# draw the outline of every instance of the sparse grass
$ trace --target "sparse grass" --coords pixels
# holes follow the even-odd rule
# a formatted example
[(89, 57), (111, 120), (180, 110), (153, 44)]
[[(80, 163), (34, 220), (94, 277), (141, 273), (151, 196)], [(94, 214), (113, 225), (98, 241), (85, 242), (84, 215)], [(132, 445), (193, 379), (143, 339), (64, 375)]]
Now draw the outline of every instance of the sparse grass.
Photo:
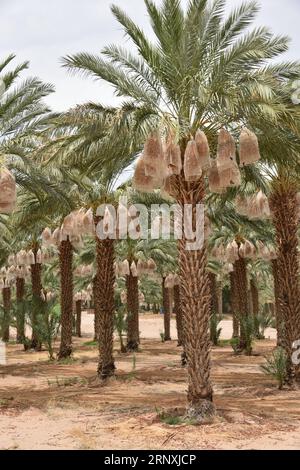
[(276, 380), (278, 384), (278, 388), (281, 390), (287, 378), (287, 355), (284, 349), (279, 346), (272, 354), (271, 356), (264, 365), (261, 365), (261, 369), (265, 375), (269, 375)]
[(224, 340), (219, 340), (218, 346), (221, 347), (233, 346), (232, 345), (232, 339), (224, 339), (226, 340), (222, 339)]
[(170, 411), (170, 412), (162, 410), (158, 410), (156, 409), (159, 420), (165, 424), (172, 426), (181, 425), (185, 424), (186, 425), (197, 425), (197, 421), (190, 419), (192, 418), (188, 418), (181, 414), (179, 410)]
[(5, 407), (9, 405), (9, 402), (13, 400), (13, 398), (3, 398), (5, 399), (0, 399), (0, 408), (3, 407)]
[(159, 416), (160, 420), (166, 424), (171, 425), (177, 425), (182, 424), (183, 420), (183, 418), (178, 416)]
[(79, 377), (69, 377), (65, 378), (65, 377), (62, 378), (56, 377), (55, 380), (47, 380), (49, 387), (54, 386), (59, 387), (63, 387), (72, 386), (78, 384), (86, 385), (87, 384), (87, 380), (83, 378)]
[(70, 365), (78, 361), (78, 359), (73, 357), (74, 356), (63, 359), (59, 360), (58, 363), (60, 365)]
[(98, 346), (98, 342), (93, 340), (94, 341), (89, 341), (84, 343), (84, 346), (89, 346), (93, 347)]

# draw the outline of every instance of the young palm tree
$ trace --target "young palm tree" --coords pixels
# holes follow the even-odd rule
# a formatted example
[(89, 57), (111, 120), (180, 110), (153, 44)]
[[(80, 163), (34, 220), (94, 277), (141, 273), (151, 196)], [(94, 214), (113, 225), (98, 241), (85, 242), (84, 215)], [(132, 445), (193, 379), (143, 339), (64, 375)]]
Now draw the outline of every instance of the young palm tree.
[[(248, 121), (255, 124), (256, 129), (262, 124), (274, 123), (280, 111), (277, 106), (280, 81), (288, 76), (296, 76), (299, 69), (298, 64), (269, 65), (267, 61), (287, 50), (287, 37), (273, 37), (266, 28), (258, 28), (251, 32), (244, 32), (252, 22), (258, 10), (256, 2), (244, 3), (225, 19), (225, 0), (190, 0), (184, 12), (180, 0), (164, 0), (160, 8), (150, 0), (144, 0), (156, 39), (156, 43), (151, 43), (140, 28), (117, 6), (112, 6), (112, 12), (136, 47), (138, 55), (115, 45), (104, 48), (104, 58), (83, 53), (67, 57), (64, 62), (66, 67), (104, 80), (112, 84), (119, 96), (127, 100), (120, 111), (119, 122), (132, 130), (130, 137), (133, 146), (141, 147), (148, 134), (159, 127), (165, 129), (165, 133), (175, 129), (179, 136), (182, 160), (190, 135), (194, 135), (198, 128), (205, 130), (210, 140), (214, 142), (218, 130), (229, 125), (234, 133)], [(186, 251), (186, 239), (180, 242), (179, 254), (182, 300), (185, 306), (184, 327), (186, 334), (186, 350), (188, 362), (188, 390), (189, 414), (204, 420), (214, 413), (210, 375), (210, 359), (208, 330), (209, 318), (209, 283), (206, 271), (207, 255), (205, 246), (197, 251)], [(188, 203), (194, 207), (205, 200), (205, 182), (203, 177), (196, 183), (186, 183), (182, 173), (174, 178), (174, 191), (178, 202), (182, 207)], [(114, 126), (113, 131), (120, 131), (120, 126)]]

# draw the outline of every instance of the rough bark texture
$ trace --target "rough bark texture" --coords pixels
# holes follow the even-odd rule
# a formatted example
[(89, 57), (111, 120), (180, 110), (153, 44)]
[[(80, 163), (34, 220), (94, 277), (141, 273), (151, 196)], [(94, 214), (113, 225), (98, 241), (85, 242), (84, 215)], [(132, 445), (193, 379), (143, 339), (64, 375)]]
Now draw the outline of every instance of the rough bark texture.
[[(210, 421), (215, 413), (215, 408), (212, 402), (213, 392), (210, 377), (211, 368), (210, 355), (209, 321), (210, 315), (210, 292), (209, 279), (207, 271), (207, 252), (206, 243), (197, 247), (193, 250), (187, 249), (187, 236), (185, 232), (179, 243), (179, 256), (181, 291), (181, 299), (183, 307), (183, 323), (185, 350), (187, 359), (188, 389), (187, 397), (188, 401), (187, 416), (202, 422)], [(194, 232), (199, 224), (196, 217), (197, 204), (203, 204), (205, 193), (205, 183), (203, 178), (194, 183), (185, 182), (182, 174), (178, 176), (173, 176), (170, 181), (170, 185), (177, 201), (183, 214), (186, 206), (184, 205), (189, 204), (193, 213), (192, 227)], [(182, 156), (185, 149), (185, 143), (182, 143)]]
[(99, 331), (100, 325), (99, 310), (100, 309), (96, 308), (96, 292), (101, 289), (101, 287), (98, 282), (97, 277), (96, 275), (93, 279), (93, 284), (92, 282), (93, 290), (94, 310), (94, 341), (99, 341)]
[(182, 309), (180, 291), (180, 286), (175, 284), (174, 289), (174, 310), (176, 318), (176, 323), (178, 342), (178, 346), (183, 346), (183, 330)]
[(247, 317), (249, 312), (248, 311), (249, 302), (248, 299), (248, 288), (247, 275), (246, 262), (244, 258), (240, 258), (235, 262), (236, 278), (237, 295), (238, 303), (238, 313), (240, 328), (240, 334), (239, 349), (242, 353), (242, 351), (246, 350), (246, 335), (244, 325), (244, 321)]
[(171, 301), (170, 294), (170, 289), (166, 288), (165, 287), (164, 282), (165, 284), (165, 277), (163, 277), (162, 284), (163, 303), (164, 319), (164, 340), (166, 341), (170, 341), (171, 339), (170, 328), (171, 310), (170, 299)]
[(1, 331), (2, 329), (2, 340), (3, 342), (7, 342), (9, 341), (10, 333), (10, 320), (11, 298), (11, 289), (10, 287), (6, 287), (2, 289), (3, 303), (3, 308), (4, 312)]
[(69, 239), (61, 242), (59, 251), (60, 269), (61, 295), (60, 301), (61, 305), (61, 334), (60, 347), (58, 355), (58, 359), (62, 359), (70, 357), (72, 353), (72, 337), (73, 315), (73, 271), (72, 267), (73, 253), (73, 247), (69, 240)]
[(274, 283), (274, 288), (275, 310), (276, 325), (277, 333), (277, 346), (282, 346), (283, 342), (284, 325), (282, 317), (281, 309), (280, 304), (280, 286), (278, 274), (278, 264), (277, 259), (273, 259), (275, 260), (272, 260), (272, 268)]
[(134, 277), (130, 272), (130, 276), (126, 276), (127, 300), (127, 343), (126, 347), (127, 351), (138, 351), (139, 343), (140, 342), (139, 335), (139, 302), (138, 281), (138, 277)]
[(24, 301), (25, 289), (25, 279), (23, 278), (17, 278), (16, 281), (16, 292), (17, 310), (18, 308), (17, 317), (17, 342), (21, 344), (23, 344), (25, 339), (25, 323), (24, 310), (22, 307), (22, 302)]
[(81, 337), (81, 320), (82, 306), (82, 302), (81, 300), (77, 300), (76, 303), (76, 335), (77, 337)]
[(218, 315), (223, 315), (223, 293), (222, 282), (218, 281), (220, 282), (217, 282), (217, 309)]
[(236, 275), (236, 271), (234, 266), (234, 271), (230, 273), (230, 301), (231, 309), (233, 324), (233, 333), (232, 337), (235, 338), (239, 338), (239, 324), (238, 311), (239, 307), (238, 296), (237, 288)]
[(300, 312), (299, 259), (298, 246), (299, 242), (297, 233), (298, 227), (298, 219), (297, 188), (288, 182), (278, 181), (273, 190), (270, 200), (271, 207), (273, 214), (273, 221), (276, 231), (277, 252), (278, 256), (277, 261), (278, 284), (280, 287), (278, 296), (279, 310), (283, 325), (282, 344), (287, 354), (288, 358), (287, 373), (288, 371), (288, 382), (292, 382), (295, 379), (300, 382), (300, 366), (293, 363), (292, 357), (293, 353), (293, 343), (300, 339)]
[[(257, 285), (254, 279), (251, 279), (250, 282), (250, 296), (252, 308), (251, 307), (251, 312), (254, 318), (257, 318), (259, 314), (259, 293)], [(259, 335), (259, 331), (255, 331), (256, 335)]]
[(115, 310), (114, 293), (115, 274), (114, 265), (115, 256), (114, 247), (114, 240), (100, 240), (97, 236), (96, 240), (97, 250), (97, 280), (95, 292), (95, 309), (96, 315), (99, 315), (99, 355), (98, 374), (101, 379), (114, 375), (115, 367), (113, 353), (114, 312)]
[[(36, 263), (31, 266), (31, 276), (32, 292), (32, 296), (34, 303), (38, 304), (39, 300), (41, 296), (42, 286), (41, 278), (42, 268), (41, 264)], [(40, 343), (37, 327), (38, 317), (37, 319), (35, 308), (33, 309), (31, 321), (32, 323), (32, 328), (31, 349), (36, 349), (34, 350), (40, 351), (42, 346), (41, 341)], [(37, 245), (33, 249), (34, 255), (36, 261), (36, 255), (39, 248)]]

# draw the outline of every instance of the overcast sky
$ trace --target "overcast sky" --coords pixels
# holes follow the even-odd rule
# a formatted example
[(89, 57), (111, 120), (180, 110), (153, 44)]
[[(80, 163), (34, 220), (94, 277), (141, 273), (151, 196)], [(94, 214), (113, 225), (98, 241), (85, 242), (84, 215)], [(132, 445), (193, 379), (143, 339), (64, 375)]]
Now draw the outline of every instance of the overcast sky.
[[(62, 56), (82, 51), (98, 54), (105, 44), (114, 43), (124, 44), (124, 38), (120, 27), (113, 17), (110, 11), (110, 4), (115, 3), (119, 5), (149, 33), (149, 29), (143, 0), (0, 0), (0, 59), (12, 52), (16, 54), (18, 62), (30, 60), (30, 75), (35, 75), (46, 81), (55, 85), (56, 93), (47, 99), (50, 106), (55, 110), (64, 110), (76, 104), (91, 100), (106, 104), (115, 102), (112, 90), (102, 82), (94, 82), (90, 79), (84, 79), (68, 75), (65, 69), (61, 68), (60, 60)], [(290, 50), (287, 55), (287, 59), (298, 59), (300, 55), (300, 0), (261, 0), (261, 10), (256, 23), (269, 26), (276, 33), (289, 35), (292, 40)], [(239, 0), (228, 0), (228, 9), (242, 2)]]

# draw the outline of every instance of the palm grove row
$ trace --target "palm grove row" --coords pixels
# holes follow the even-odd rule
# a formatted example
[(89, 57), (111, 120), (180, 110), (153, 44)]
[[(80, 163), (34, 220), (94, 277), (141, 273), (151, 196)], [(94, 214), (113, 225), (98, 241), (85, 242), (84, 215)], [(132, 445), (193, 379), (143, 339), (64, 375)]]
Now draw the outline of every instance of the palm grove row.
[[(261, 336), (268, 318), (276, 325), (278, 349), (274, 357), (284, 360), (283, 381), (290, 386), (300, 380), (300, 369), (293, 359), (294, 345), (300, 338), (299, 248), (298, 229), (300, 210), (299, 186), (300, 108), (292, 102), (292, 83), (299, 78), (300, 63), (281, 61), (280, 56), (288, 50), (289, 38), (273, 36), (266, 27), (250, 28), (259, 9), (255, 1), (245, 2), (226, 17), (224, 0), (190, 0), (185, 10), (179, 0), (163, 0), (160, 7), (150, 0), (144, 0), (156, 41), (149, 41), (142, 30), (116, 5), (111, 11), (134, 46), (131, 50), (110, 44), (98, 55), (80, 53), (63, 58), (63, 66), (69, 71), (110, 83), (121, 101), (116, 108), (90, 102), (60, 114), (51, 113), (42, 100), (54, 89), (36, 78), (22, 80), (22, 73), (28, 66), (27, 62), (13, 67), (14, 55), (7, 57), (0, 65), (1, 90), (0, 105), (0, 190), (1, 262), (0, 285), (2, 290), (1, 339), (9, 342), (10, 326), (17, 327), (17, 340), (27, 348), (40, 350), (43, 344), (48, 348), (50, 357), (54, 358), (52, 340), (60, 329), (59, 361), (72, 355), (72, 334), (81, 335), (81, 307), (92, 302), (95, 314), (95, 338), (99, 343), (98, 377), (103, 380), (115, 373), (113, 350), (114, 328), (119, 333), (122, 351), (137, 351), (139, 346), (139, 310), (142, 304), (157, 310), (161, 303), (164, 308), (164, 340), (170, 340), (170, 313), (173, 307), (176, 314), (178, 341), (182, 348), (182, 363), (186, 366), (188, 382), (188, 416), (202, 422), (215, 414), (210, 373), (210, 347), (218, 342), (222, 297), (229, 295), (233, 324), (233, 347), (236, 354), (251, 354), (253, 338)], [(117, 205), (120, 197), (125, 195), (132, 204), (143, 203), (175, 202), (181, 206), (205, 204), (205, 243), (201, 249), (187, 251), (184, 240), (99, 239), (94, 230), (101, 218), (96, 211), (100, 204)], [(117, 188), (116, 181), (135, 162), (134, 178)], [(123, 344), (122, 330), (127, 331), (127, 345)], [(109, 219), (109, 210), (103, 217)], [(27, 324), (31, 326), (29, 338)]]

